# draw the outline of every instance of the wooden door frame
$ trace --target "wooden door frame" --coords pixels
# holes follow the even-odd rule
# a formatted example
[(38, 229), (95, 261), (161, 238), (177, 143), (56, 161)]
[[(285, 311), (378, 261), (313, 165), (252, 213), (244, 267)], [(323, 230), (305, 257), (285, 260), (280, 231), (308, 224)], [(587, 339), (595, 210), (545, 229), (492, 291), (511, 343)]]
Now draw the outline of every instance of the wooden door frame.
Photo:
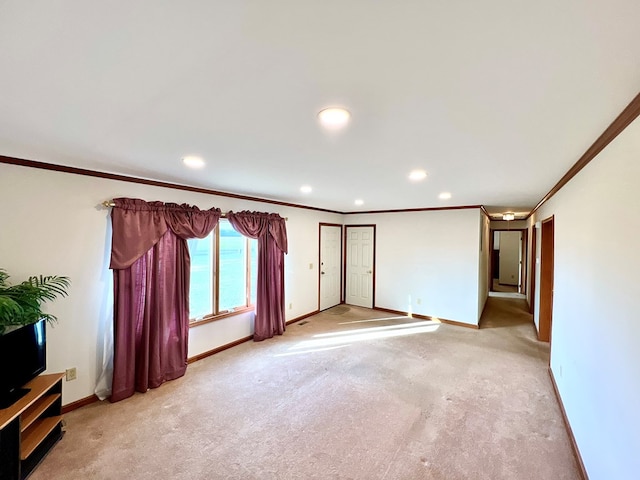
[[(490, 228), (489, 243), (489, 292), (493, 291), (493, 262), (494, 240), (494, 232), (499, 232), (503, 231), (508, 232), (520, 232), (522, 236), (522, 247), (525, 252), (527, 251), (528, 243), (528, 238), (525, 234), (529, 229), (519, 229), (497, 228), (494, 229)], [(519, 289), (518, 293), (526, 292), (527, 281), (526, 274), (528, 270), (526, 267), (526, 255), (523, 255), (521, 259), (521, 264), (520, 266), (522, 279), (521, 292)]]
[(519, 286), (519, 293), (526, 295), (527, 288), (528, 284), (526, 276), (528, 270), (527, 267), (528, 240), (528, 230), (524, 229), (521, 234), (520, 268), (520, 276), (521, 282)]
[[(340, 227), (340, 260), (344, 267), (343, 242), (344, 229), (342, 224), (327, 223), (319, 222), (318, 237), (319, 242), (318, 259), (318, 311), (320, 311), (321, 297), (321, 275), (322, 243), (322, 226), (335, 227)], [(343, 288), (343, 268), (340, 268), (341, 275), (340, 276), (340, 304), (344, 303)]]
[(354, 227), (373, 227), (373, 264), (372, 287), (372, 308), (376, 308), (375, 298), (376, 276), (377, 271), (376, 264), (376, 257), (377, 239), (376, 224), (350, 224), (348, 225), (344, 225), (343, 252), (343, 275), (345, 280), (344, 282), (343, 299), (346, 300), (346, 286), (347, 282), (346, 269), (347, 269), (346, 254), (348, 233), (348, 229)]
[(539, 296), (540, 300), (538, 330), (538, 337), (540, 341), (551, 342), (551, 334), (553, 311), (554, 268), (554, 215), (541, 222), (541, 244), (540, 289)]

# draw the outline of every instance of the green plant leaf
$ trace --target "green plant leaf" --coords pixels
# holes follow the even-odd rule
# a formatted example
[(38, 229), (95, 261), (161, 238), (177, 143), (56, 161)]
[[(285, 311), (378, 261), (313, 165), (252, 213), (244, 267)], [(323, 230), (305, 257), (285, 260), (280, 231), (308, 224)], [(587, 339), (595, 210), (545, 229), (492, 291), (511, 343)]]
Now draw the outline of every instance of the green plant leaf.
[(11, 317), (18, 316), (22, 313), (22, 309), (16, 301), (9, 297), (4, 296), (0, 296), (0, 317)]
[(4, 326), (11, 325), (23, 325), (34, 323), (43, 318), (49, 323), (54, 323), (58, 320), (53, 314), (42, 312), (42, 303), (54, 300), (59, 297), (64, 297), (68, 295), (68, 290), (71, 283), (68, 277), (60, 276), (32, 276), (17, 285), (9, 285), (8, 280), (9, 276), (4, 269), (0, 269), (0, 335), (4, 330)]

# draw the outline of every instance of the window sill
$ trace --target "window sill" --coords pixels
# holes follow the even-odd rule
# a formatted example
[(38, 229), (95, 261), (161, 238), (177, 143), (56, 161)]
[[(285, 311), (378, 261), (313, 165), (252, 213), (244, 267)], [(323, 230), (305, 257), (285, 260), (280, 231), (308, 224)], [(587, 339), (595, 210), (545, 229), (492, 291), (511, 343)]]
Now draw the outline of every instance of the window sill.
[(249, 312), (254, 311), (255, 309), (254, 305), (251, 305), (247, 307), (239, 307), (235, 309), (230, 311), (226, 311), (215, 315), (210, 315), (197, 320), (190, 320), (189, 325), (190, 328), (201, 325), (209, 323), (225, 318), (230, 317)]

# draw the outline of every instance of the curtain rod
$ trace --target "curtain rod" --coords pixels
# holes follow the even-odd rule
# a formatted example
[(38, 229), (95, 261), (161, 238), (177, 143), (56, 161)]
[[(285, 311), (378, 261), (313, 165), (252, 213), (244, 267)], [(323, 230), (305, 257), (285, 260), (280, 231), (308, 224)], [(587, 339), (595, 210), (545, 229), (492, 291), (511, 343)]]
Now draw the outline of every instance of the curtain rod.
[[(107, 200), (102, 202), (102, 205), (106, 208), (114, 207), (115, 205), (116, 204), (112, 201), (114, 200)], [(223, 212), (221, 215), (222, 218), (226, 218), (226, 212)], [(288, 217), (284, 217), (285, 221), (288, 221)]]

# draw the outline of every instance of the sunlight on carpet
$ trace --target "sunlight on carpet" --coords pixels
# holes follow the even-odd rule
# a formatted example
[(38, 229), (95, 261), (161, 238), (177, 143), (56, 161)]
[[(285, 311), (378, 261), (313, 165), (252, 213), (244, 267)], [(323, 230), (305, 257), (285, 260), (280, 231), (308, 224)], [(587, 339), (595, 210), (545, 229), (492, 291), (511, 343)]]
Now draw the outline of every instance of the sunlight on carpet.
[(350, 311), (350, 307), (342, 305), (339, 305), (323, 311), (322, 313), (333, 315), (342, 315)]
[(437, 331), (440, 326), (439, 322), (425, 321), (413, 323), (375, 327), (344, 331), (331, 332), (313, 335), (312, 340), (304, 340), (289, 348), (287, 353), (277, 354), (273, 356), (281, 356), (290, 355), (298, 353), (305, 353), (325, 351), (344, 346), (348, 346), (355, 342), (359, 342), (397, 337), (425, 333), (429, 333)]

